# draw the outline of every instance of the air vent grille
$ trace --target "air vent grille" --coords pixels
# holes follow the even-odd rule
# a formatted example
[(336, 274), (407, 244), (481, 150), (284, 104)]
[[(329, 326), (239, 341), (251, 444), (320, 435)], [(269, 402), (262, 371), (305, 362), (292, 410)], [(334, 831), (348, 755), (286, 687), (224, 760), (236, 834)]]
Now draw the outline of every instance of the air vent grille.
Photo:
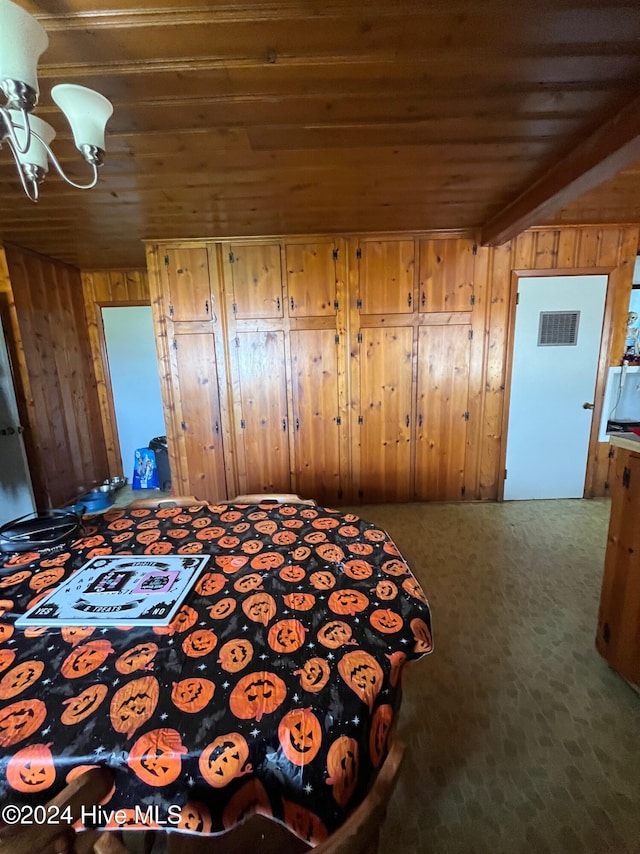
[(539, 325), (538, 346), (575, 346), (577, 342), (580, 312), (576, 311), (563, 312), (558, 311), (541, 312)]

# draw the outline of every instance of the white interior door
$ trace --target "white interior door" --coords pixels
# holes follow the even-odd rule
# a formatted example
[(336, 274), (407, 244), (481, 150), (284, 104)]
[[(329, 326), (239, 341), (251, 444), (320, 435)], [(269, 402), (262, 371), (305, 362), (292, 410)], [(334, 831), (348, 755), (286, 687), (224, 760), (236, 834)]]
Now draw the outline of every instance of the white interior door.
[(146, 447), (151, 439), (166, 433), (162, 403), (151, 306), (102, 307), (102, 317), (117, 427), (124, 476), (132, 480), (135, 449)]
[(515, 328), (506, 460), (504, 499), (583, 498), (589, 440), (593, 412), (583, 404), (593, 404), (607, 283), (606, 275), (520, 278)]
[(0, 525), (32, 512), (35, 508), (31, 481), (18, 414), (10, 363), (2, 326), (0, 322)]

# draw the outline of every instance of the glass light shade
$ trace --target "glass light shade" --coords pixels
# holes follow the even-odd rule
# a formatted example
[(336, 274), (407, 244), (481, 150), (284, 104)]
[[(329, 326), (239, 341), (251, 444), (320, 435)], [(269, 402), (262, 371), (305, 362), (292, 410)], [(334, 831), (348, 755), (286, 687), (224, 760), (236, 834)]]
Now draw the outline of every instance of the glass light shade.
[(8, 0), (0, 0), (0, 81), (9, 79), (22, 82), (38, 93), (37, 68), (38, 59), (48, 46), (48, 36), (39, 22), (23, 9)]
[(113, 111), (113, 107), (109, 100), (100, 94), (88, 88), (73, 84), (61, 84), (54, 87), (51, 92), (52, 98), (64, 113), (69, 123), (74, 136), (76, 147), (80, 149), (82, 145), (94, 146), (105, 151), (105, 126)]
[[(48, 172), (48, 154), (43, 144), (31, 133), (29, 147), (25, 153), (15, 152), (20, 164), (37, 166)], [(36, 116), (30, 114), (29, 119), (31, 130), (36, 132), (47, 145), (51, 145), (56, 134), (53, 127)], [(9, 110), (15, 128), (18, 141), (22, 143), (26, 137), (22, 116), (19, 111)]]

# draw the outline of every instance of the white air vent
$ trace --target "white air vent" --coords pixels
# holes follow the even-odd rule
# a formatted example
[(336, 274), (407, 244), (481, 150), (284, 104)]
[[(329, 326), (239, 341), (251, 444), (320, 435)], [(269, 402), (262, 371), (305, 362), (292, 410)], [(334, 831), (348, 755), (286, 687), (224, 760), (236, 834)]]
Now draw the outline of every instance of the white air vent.
[(565, 312), (557, 311), (541, 312), (539, 325), (538, 346), (575, 346), (577, 341), (580, 311)]

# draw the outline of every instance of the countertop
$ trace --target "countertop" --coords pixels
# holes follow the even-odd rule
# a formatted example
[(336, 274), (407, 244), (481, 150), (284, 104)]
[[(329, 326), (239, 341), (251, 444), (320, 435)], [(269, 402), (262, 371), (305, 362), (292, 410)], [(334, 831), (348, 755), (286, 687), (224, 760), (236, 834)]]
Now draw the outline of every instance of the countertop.
[(615, 446), (623, 448), (628, 450), (640, 452), (640, 436), (631, 432), (622, 432), (609, 435), (610, 443)]

